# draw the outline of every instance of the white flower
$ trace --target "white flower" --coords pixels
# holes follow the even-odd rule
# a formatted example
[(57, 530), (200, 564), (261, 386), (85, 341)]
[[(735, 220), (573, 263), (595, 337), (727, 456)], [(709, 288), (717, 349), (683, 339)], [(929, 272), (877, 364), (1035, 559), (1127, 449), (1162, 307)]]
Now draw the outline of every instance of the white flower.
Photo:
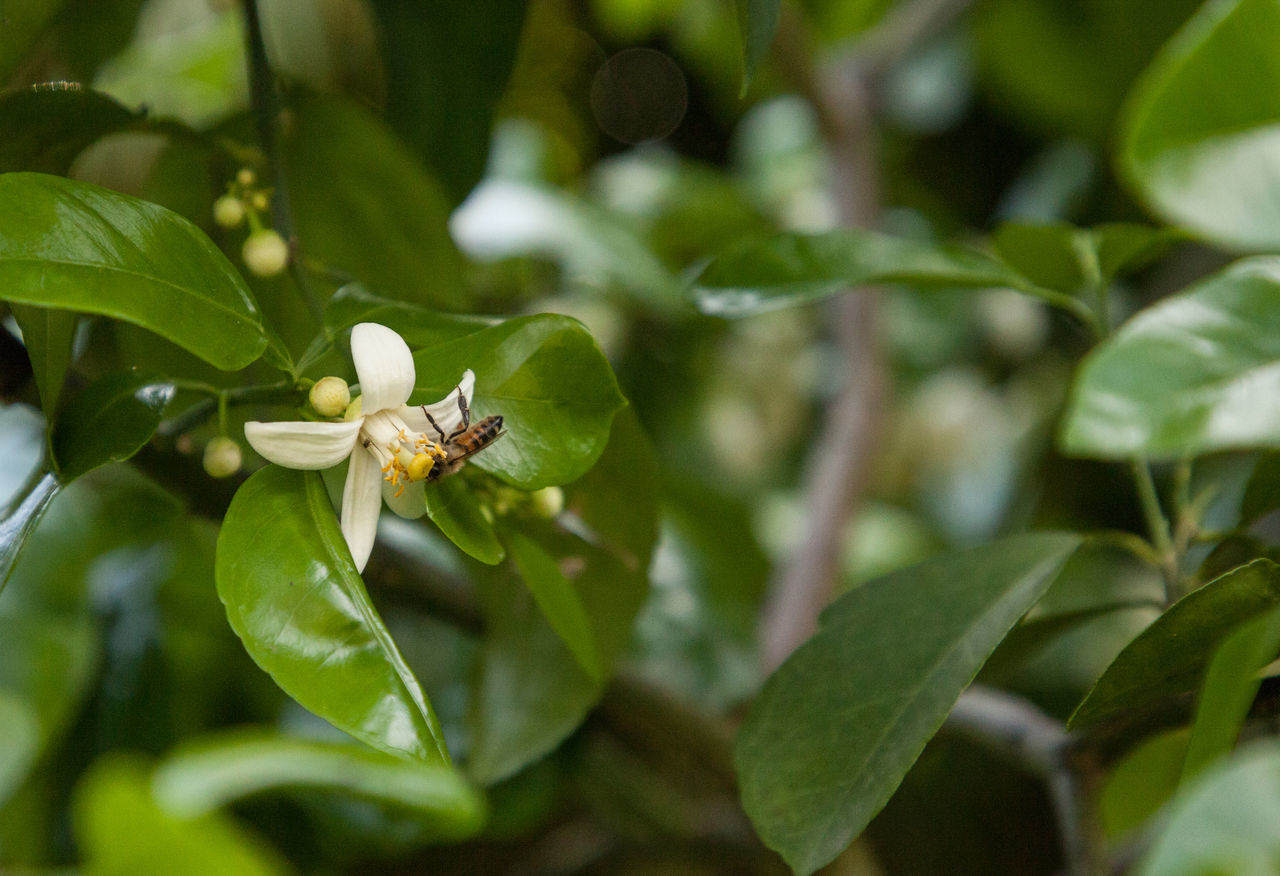
[(293, 469), (313, 470), (333, 466), (349, 455), (350, 463), (342, 497), (341, 528), (358, 570), (363, 570), (372, 549), (382, 498), (400, 516), (415, 518), (425, 513), (424, 478), (444, 456), (436, 426), (447, 436), (462, 424), (459, 394), (470, 404), (474, 388), (474, 372), (465, 370), (456, 390), (435, 404), (411, 407), (404, 405), (415, 385), (415, 371), (411, 353), (402, 338), (393, 330), (372, 322), (354, 326), (351, 337), (352, 354), (362, 393), (358, 415), (346, 422), (247, 422), (244, 431), (249, 444), (268, 461)]

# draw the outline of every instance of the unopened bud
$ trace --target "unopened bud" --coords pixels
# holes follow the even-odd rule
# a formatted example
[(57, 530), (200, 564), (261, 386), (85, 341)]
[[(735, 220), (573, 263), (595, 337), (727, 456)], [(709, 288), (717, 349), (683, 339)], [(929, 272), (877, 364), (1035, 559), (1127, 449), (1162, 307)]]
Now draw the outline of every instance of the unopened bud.
[(264, 212), (268, 210), (270, 206), (270, 199), (268, 194), (263, 191), (256, 191), (251, 196), (250, 202), (254, 209), (260, 212)]
[(242, 255), (247, 268), (254, 274), (261, 277), (272, 277), (282, 272), (288, 264), (289, 256), (289, 247), (281, 235), (273, 229), (263, 229), (249, 235), (242, 248)]
[(359, 419), (362, 415), (362, 395), (352, 400), (348, 405), (343, 415), (344, 421), (351, 422)]
[(213, 214), (216, 224), (225, 229), (232, 229), (238, 226), (244, 221), (245, 211), (243, 201), (232, 195), (228, 194), (220, 197), (213, 203)]
[(343, 379), (335, 376), (326, 376), (312, 386), (309, 393), (309, 401), (314, 410), (322, 416), (333, 417), (343, 415), (351, 401), (349, 387)]
[(256, 174), (251, 168), (243, 167), (237, 173), (236, 180), (239, 185), (246, 188), (252, 186), (256, 181)]
[(539, 516), (548, 519), (558, 516), (564, 509), (565, 499), (563, 490), (557, 486), (550, 486), (538, 490), (532, 493), (530, 498), (534, 512)]
[(214, 437), (206, 446), (203, 457), (203, 464), (205, 471), (213, 478), (224, 478), (235, 474), (240, 470), (242, 462), (242, 452), (238, 443), (232, 438), (225, 436)]

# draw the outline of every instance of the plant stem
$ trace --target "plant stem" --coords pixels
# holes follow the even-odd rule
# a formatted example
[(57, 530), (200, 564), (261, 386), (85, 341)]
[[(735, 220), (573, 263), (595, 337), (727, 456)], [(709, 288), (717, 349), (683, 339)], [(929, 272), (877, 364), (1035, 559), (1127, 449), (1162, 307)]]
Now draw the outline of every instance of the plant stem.
[(269, 161), (275, 186), (272, 202), (273, 226), (290, 244), (289, 270), (304, 302), (317, 325), (323, 325), (323, 311), (320, 301), (310, 286), (297, 253), (298, 242), (292, 215), (287, 173), (279, 148), (277, 130), (282, 108), (267, 56), (256, 0), (242, 0), (245, 19), (251, 105), (260, 144)]
[(1170, 604), (1178, 599), (1178, 556), (1174, 544), (1169, 522), (1161, 507), (1149, 464), (1145, 459), (1136, 459), (1131, 464), (1139, 499), (1153, 545), (1161, 560), (1161, 568), (1165, 578), (1166, 600)]
[[(156, 433), (164, 437), (176, 436), (199, 426), (217, 412), (223, 419), (222, 427), (225, 432), (225, 411), (229, 406), (236, 405), (269, 402), (285, 404), (299, 404), (304, 396), (290, 381), (273, 384), (257, 385), (221, 390), (211, 387), (212, 396), (195, 403), (178, 415), (161, 423)], [(194, 385), (183, 388), (195, 389)]]

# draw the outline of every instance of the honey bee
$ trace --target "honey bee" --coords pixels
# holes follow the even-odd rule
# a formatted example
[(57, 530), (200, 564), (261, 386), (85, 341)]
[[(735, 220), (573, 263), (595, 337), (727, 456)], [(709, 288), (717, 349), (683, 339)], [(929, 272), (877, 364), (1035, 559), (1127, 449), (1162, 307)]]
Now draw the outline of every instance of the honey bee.
[(458, 472), (465, 464), (466, 459), (485, 449), (505, 433), (502, 429), (503, 417), (499, 415), (487, 416), (472, 425), (470, 411), (465, 398), (459, 389), (458, 403), (462, 418), (459, 428), (446, 435), (424, 406), (422, 411), (439, 436), (444, 459), (437, 462), (424, 478), (429, 483)]

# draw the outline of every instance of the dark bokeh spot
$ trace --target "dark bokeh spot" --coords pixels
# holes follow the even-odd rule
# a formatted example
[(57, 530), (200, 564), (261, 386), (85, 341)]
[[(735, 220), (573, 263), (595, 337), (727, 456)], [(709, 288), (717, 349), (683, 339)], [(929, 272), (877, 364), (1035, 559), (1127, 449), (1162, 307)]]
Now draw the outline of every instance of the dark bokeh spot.
[(679, 67), (668, 55), (650, 48), (630, 48), (615, 54), (603, 63), (593, 79), (591, 90), (591, 105), (597, 124), (605, 133), (624, 143), (633, 144), (661, 139), (675, 130), (683, 118), (688, 106), (688, 93), (685, 78)]

